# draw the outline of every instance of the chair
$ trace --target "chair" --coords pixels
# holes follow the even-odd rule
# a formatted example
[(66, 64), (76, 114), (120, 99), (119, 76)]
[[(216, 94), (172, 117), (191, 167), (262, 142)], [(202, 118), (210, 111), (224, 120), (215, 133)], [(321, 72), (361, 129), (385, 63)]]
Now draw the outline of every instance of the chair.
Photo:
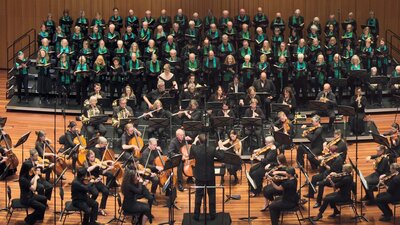
[(359, 216), (357, 212), (356, 205), (355, 201), (352, 199), (346, 202), (338, 203), (335, 205), (339, 207), (339, 224), (341, 224), (341, 216), (342, 208), (347, 207), (351, 207), (355, 215), (355, 218), (359, 218), (357, 217)]
[(394, 208), (394, 212), (393, 217), (394, 221), (393, 224), (396, 224), (396, 208), (400, 207), (400, 201), (393, 203)]
[(22, 204), (19, 198), (11, 199), (11, 190), (10, 186), (7, 186), (7, 194), (9, 201), (7, 205), (7, 209), (8, 209), (6, 217), (7, 221), (7, 225), (8, 225), (10, 221), (13, 214), (14, 210), (24, 210), (26, 211), (26, 215), (28, 216), (28, 212), (29, 206)]
[(142, 224), (141, 223), (140, 219), (141, 215), (137, 213), (133, 214), (128, 213), (123, 210), (122, 207), (122, 201), (120, 195), (118, 195), (117, 198), (117, 200), (119, 208), (118, 213), (119, 211), (119, 216), (117, 221), (117, 225), (120, 223), (122, 225), (124, 223), (125, 219), (127, 216), (131, 216), (132, 217), (131, 222), (131, 224), (138, 225)]
[[(82, 211), (79, 209), (73, 206), (72, 201), (66, 201), (65, 204), (64, 209), (61, 210), (60, 217), (59, 221), (63, 221), (62, 224), (65, 224), (66, 219), (68, 215), (75, 213), (79, 213), (80, 215), (81, 223), (83, 222)], [(60, 187), (59, 189), (59, 193), (61, 201), (64, 201), (64, 192), (63, 187)], [(64, 217), (64, 221), (63, 219)]]
[[(282, 225), (283, 224), (283, 220), (284, 214), (290, 214), (288, 213), (295, 214), (296, 214), (296, 216), (300, 225), (301, 225), (301, 221), (304, 219), (303, 216), (302, 211), (301, 213), (300, 206), (301, 208), (300, 204), (299, 204), (294, 207), (295, 208), (283, 210), (281, 212), (281, 217), (280, 222), (281, 222), (280, 224)], [(300, 214), (301, 217), (299, 217), (299, 212)]]

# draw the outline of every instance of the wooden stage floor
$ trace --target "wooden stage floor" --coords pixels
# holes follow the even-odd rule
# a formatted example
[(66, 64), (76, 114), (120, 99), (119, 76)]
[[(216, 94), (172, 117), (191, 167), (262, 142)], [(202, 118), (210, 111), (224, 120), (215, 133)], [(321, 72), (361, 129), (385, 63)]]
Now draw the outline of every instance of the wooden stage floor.
[[(33, 147), (35, 139), (34, 131), (40, 130), (44, 130), (48, 135), (51, 140), (58, 139), (59, 136), (64, 133), (63, 118), (60, 114), (55, 118), (50, 114), (11, 112), (6, 112), (5, 107), (8, 101), (5, 98), (5, 91), (6, 75), (5, 71), (0, 71), (0, 116), (9, 118), (5, 129), (11, 136), (14, 142), (21, 136), (28, 131), (32, 131), (31, 135), (24, 147), (24, 156), (27, 157), (29, 149)], [(241, 200), (232, 200), (225, 204), (225, 211), (231, 214), (232, 224), (248, 224), (245, 222), (240, 222), (238, 218), (247, 216), (247, 182), (243, 173), (242, 182), (232, 188), (232, 193), (241, 195)], [(363, 142), (358, 145), (359, 153), (359, 167), (363, 174), (367, 175), (371, 173), (373, 169), (371, 162), (366, 162), (365, 158), (369, 155), (374, 154), (377, 144), (369, 142)], [(269, 212), (259, 212), (265, 202), (263, 197), (251, 198), (251, 216), (259, 217), (251, 224), (270, 224)], [(153, 224), (157, 224), (168, 220), (168, 209), (163, 207), (167, 198), (158, 192), (157, 196), (158, 206), (153, 206), (153, 213), (155, 217)], [(178, 192), (177, 205), (183, 209), (175, 211), (176, 224), (182, 224), (183, 213), (188, 212), (189, 208), (188, 191)], [(54, 224), (54, 211), (60, 211), (60, 201), (57, 188), (57, 194), (49, 203), (50, 208), (46, 212), (45, 218), (42, 224)], [(394, 114), (372, 115), (371, 116), (381, 131), (388, 130), (390, 125), (394, 119)], [(381, 213), (376, 206), (368, 206), (362, 210), (370, 222), (367, 224), (390, 224), (377, 221)], [(105, 223), (113, 217), (114, 211), (114, 199), (110, 196), (107, 203), (107, 216), (98, 216), (99, 222)], [(19, 198), (19, 185), (14, 180), (18, 179), (18, 175), (10, 178), (8, 184), (12, 190), (12, 198)], [(354, 221), (350, 219), (353, 215), (351, 209), (345, 208), (342, 214), (342, 224), (354, 224)], [(70, 187), (67, 183), (71, 181), (73, 176), (69, 170), (66, 175), (68, 182), (64, 182), (65, 200), (70, 200)], [(25, 212), (15, 212), (13, 216), (10, 224), (23, 224), (23, 220), (25, 216)], [(332, 213), (329, 207), (323, 218), (318, 224), (329, 224), (338, 223), (339, 220), (328, 219), (327, 216)], [(295, 215), (285, 215), (283, 224), (287, 225), (294, 224), (298, 224)], [(0, 181), (0, 208), (5, 207), (4, 183)], [(68, 217), (66, 224), (80, 224), (80, 219), (78, 214), (73, 214)], [(349, 146), (349, 156), (354, 162), (355, 158), (355, 143)], [(217, 211), (222, 211), (221, 196), (221, 191), (217, 191)], [(21, 162), (22, 151), (21, 147), (14, 149)], [(311, 209), (311, 215), (314, 216), (319, 212), (315, 209)], [(75, 116), (67, 116), (66, 121), (74, 120)], [(224, 183), (229, 184), (228, 178), (226, 175)], [(5, 217), (6, 212), (2, 211), (0, 215)], [(316, 201), (311, 200), (311, 208)], [(287, 152), (287, 156), (290, 160), (290, 152)], [(4, 218), (0, 224), (6, 224)], [(56, 207), (54, 210), (54, 200), (56, 200)], [(54, 120), (56, 123), (56, 128), (54, 131)], [(303, 215), (307, 215), (307, 211), (303, 211)], [(226, 186), (225, 192), (227, 195), (228, 189)], [(327, 194), (331, 191), (328, 187)], [(61, 224), (58, 220), (57, 215), (57, 224)], [(217, 178), (217, 184), (219, 184), (219, 178)], [(305, 193), (305, 188), (301, 194)], [(247, 168), (251, 167), (248, 163)], [(56, 138), (53, 137), (56, 132)]]

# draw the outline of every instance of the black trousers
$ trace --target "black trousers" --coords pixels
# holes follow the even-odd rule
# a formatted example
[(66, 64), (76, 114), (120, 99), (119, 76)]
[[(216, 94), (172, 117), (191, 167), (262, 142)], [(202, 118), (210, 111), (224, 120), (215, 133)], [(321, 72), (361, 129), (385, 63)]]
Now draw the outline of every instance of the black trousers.
[[(314, 175), (311, 180), (311, 184), (315, 187), (317, 186), (317, 183), (321, 182), (326, 177), (323, 173), (319, 173), (315, 175)], [(311, 185), (309, 185), (309, 195), (312, 196), (316, 193), (314, 191), (311, 187)]]
[(279, 196), (283, 194), (283, 191), (280, 191), (276, 189), (271, 185), (273, 184), (268, 184), (270, 185), (266, 185), (263, 189), (263, 194), (266, 199), (270, 201), (273, 201), (274, 200), (274, 196), (278, 196), (279, 194)]
[(291, 202), (283, 200), (276, 200), (271, 203), (269, 207), (271, 221), (271, 225), (278, 225), (281, 211), (287, 209), (291, 209), (295, 207), (296, 205), (296, 203)]
[(376, 172), (373, 173), (365, 177), (365, 179), (367, 182), (368, 186), (368, 190), (364, 190), (366, 191), (366, 196), (368, 201), (374, 202), (375, 200), (374, 194), (373, 191), (377, 189), (376, 188), (379, 182), (379, 177), (380, 175)]
[(22, 85), (24, 88), (24, 93), (26, 98), (28, 98), (29, 93), (28, 90), (28, 81), (29, 79), (28, 74), (24, 75), (17, 74), (19, 75), (16, 75), (17, 86), (18, 92), (18, 98), (21, 99), (22, 95)]
[(251, 149), (252, 143), (252, 137), (255, 137), (256, 139), (256, 148), (261, 145), (262, 141), (261, 140), (262, 127), (260, 126), (247, 126), (249, 127), (245, 127), (245, 132), (246, 136), (251, 136), (248, 139), (248, 147), (250, 147)]
[(94, 200), (89, 198), (85, 201), (81, 200), (73, 200), (72, 202), (73, 206), (83, 211), (84, 213), (83, 223), (81, 224), (85, 225), (96, 222), (97, 218), (98, 210), (98, 203)]
[[(207, 191), (209, 203), (208, 204), (209, 209), (209, 213), (212, 217), (216, 215), (216, 192), (215, 188), (207, 188), (206, 193)], [(197, 218), (200, 214), (200, 208), (202, 204), (203, 197), (205, 198), (204, 193), (205, 195), (205, 190), (202, 188), (198, 188), (196, 189), (195, 198), (195, 205), (194, 214)], [(201, 181), (196, 179), (196, 186), (215, 186), (215, 179), (207, 181)]]
[(325, 111), (317, 111), (314, 115), (316, 114), (322, 117), (323, 116), (328, 116), (329, 118), (329, 125), (330, 129), (332, 127), (335, 120), (335, 111), (331, 109), (329, 109)]
[(119, 82), (111, 81), (110, 84), (110, 97), (112, 101), (115, 99), (116, 99), (115, 96), (115, 92), (117, 92), (117, 98), (120, 98), (121, 97), (122, 89), (122, 84)]
[(391, 194), (387, 192), (383, 192), (383, 193), (378, 194), (376, 198), (376, 204), (378, 207), (383, 213), (385, 217), (389, 217), (393, 216), (393, 213), (391, 209), (388, 204), (398, 202), (400, 199), (395, 199)]
[(93, 137), (95, 133), (95, 129), (96, 130), (101, 134), (99, 135), (103, 136), (105, 135), (107, 131), (106, 127), (102, 124), (97, 124), (99, 125), (88, 125), (86, 126), (87, 136), (88, 140), (91, 140)]
[(331, 208), (334, 209), (334, 212), (338, 212), (336, 205), (338, 203), (346, 202), (350, 200), (350, 196), (348, 197), (343, 196), (341, 195), (337, 192), (334, 192), (327, 195), (326, 196), (323, 200), (323, 202), (321, 208), (319, 209), (319, 213), (322, 215), (327, 208), (329, 204)]
[[(142, 97), (143, 84), (142, 75), (138, 75), (140, 76), (134, 78), (133, 75), (129, 75), (128, 79), (128, 83), (131, 87), (137, 99), (137, 105), (140, 107), (142, 101)], [(150, 92), (149, 89), (148, 92)]]
[[(299, 162), (303, 167), (304, 165), (304, 155), (306, 154), (312, 168), (315, 169), (318, 167), (319, 163), (319, 162), (313, 155), (309, 154), (307, 150), (301, 145), (300, 145), (297, 150), (297, 157), (296, 155), (297, 162)], [(321, 153), (322, 149), (321, 149), (314, 148), (310, 150), (316, 155), (318, 155)]]
[(49, 182), (46, 180), (41, 179), (38, 183), (37, 186), (37, 191), (39, 195), (43, 195), (44, 196), (49, 200), (50, 200), (52, 195), (53, 185)]
[(25, 218), (25, 222), (30, 225), (34, 225), (38, 220), (43, 220), (46, 208), (47, 200), (48, 199), (44, 196), (40, 195), (34, 195), (33, 198), (29, 199), (30, 200), (25, 201), (22, 199), (21, 198), (21, 203), (34, 209), (34, 211)]
[(143, 214), (147, 216), (149, 218), (151, 218), (151, 211), (149, 205), (143, 202), (139, 202), (138, 201), (134, 202), (124, 202), (122, 209), (128, 214)]
[[(300, 101), (302, 102), (306, 102), (308, 95), (308, 80), (306, 76), (302, 76), (297, 79), (295, 79), (294, 83), (295, 93), (296, 91), (297, 100), (302, 100)], [(302, 98), (300, 99), (300, 90), (302, 94)]]
[(156, 76), (152, 76), (148, 75), (147, 77), (146, 75), (147, 88), (148, 92), (152, 92), (150, 91), (157, 89), (157, 87), (158, 77)]
[(91, 196), (92, 199), (96, 201), (97, 197), (98, 197), (99, 193), (102, 193), (102, 197), (100, 205), (100, 209), (105, 209), (106, 207), (107, 200), (109, 195), (109, 189), (106, 185), (101, 182), (96, 182), (98, 183), (94, 183), (90, 188), (89, 191), (92, 195)]
[(257, 187), (257, 189), (252, 189), (254, 188), (250, 185), (251, 186), (251, 190), (254, 194), (258, 194), (261, 193), (262, 189), (263, 179), (265, 175), (265, 164), (260, 162), (260, 163), (257, 164), (250, 168), (250, 173), (249, 173), (251, 177), (254, 181)]

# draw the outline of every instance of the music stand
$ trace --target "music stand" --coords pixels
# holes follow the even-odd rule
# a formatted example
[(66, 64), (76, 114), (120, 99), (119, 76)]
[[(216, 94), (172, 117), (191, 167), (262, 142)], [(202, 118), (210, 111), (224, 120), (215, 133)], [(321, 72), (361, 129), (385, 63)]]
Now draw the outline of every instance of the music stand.
[[(241, 122), (244, 128), (245, 127), (251, 127), (262, 126), (262, 119), (260, 118), (247, 117), (243, 117), (241, 118)], [(249, 144), (248, 149), (250, 152), (251, 143), (252, 139), (254, 136), (255, 135), (253, 131), (249, 136), (250, 136), (248, 144)]]
[(243, 217), (238, 219), (242, 221), (247, 221), (248, 224), (252, 224), (252, 221), (258, 218), (258, 217), (251, 216), (250, 211), (250, 200), (251, 186), (253, 189), (257, 189), (257, 186), (254, 181), (251, 177), (248, 171), (246, 171), (245, 174), (248, 181), (248, 208), (247, 206), (248, 210), (248, 217)]
[(360, 81), (360, 85), (362, 85), (366, 82), (368, 77), (369, 77), (367, 71), (364, 69), (360, 69), (362, 70), (351, 70), (349, 73), (348, 79), (348, 83), (352, 86), (354, 82), (358, 81), (359, 83)]
[(125, 119), (121, 119), (119, 120), (120, 124), (120, 127), (124, 127), (126, 124), (131, 123), (137, 124), (136, 121), (137, 123), (138, 119), (132, 116), (129, 116), (129, 117)]
[(271, 111), (277, 113), (281, 111), (285, 112), (287, 114), (289, 111), (290, 113), (290, 107), (288, 105), (280, 103), (272, 103), (271, 106)]
[[(352, 161), (351, 158), (348, 158), (351, 165), (356, 172), (356, 176), (359, 176), (362, 186), (366, 189), (364, 190), (368, 190), (368, 185), (366, 180), (362, 173), (358, 168)], [(369, 222), (369, 220), (364, 216), (363, 212), (363, 208), (361, 205), (361, 214), (360, 216), (357, 212), (356, 206), (355, 208), (355, 212), (356, 216), (353, 218), (357, 221), (358, 219), (363, 220), (367, 222)], [(357, 185), (355, 191), (356, 193), (354, 194), (355, 196), (355, 202), (357, 203)], [(361, 197), (363, 194), (362, 192), (363, 188), (361, 188)], [(357, 179), (356, 180), (357, 182)]]
[(112, 106), (111, 99), (109, 98), (99, 98), (97, 99), (98, 103), (97, 104), (101, 106), (104, 110), (106, 108), (111, 108)]
[(90, 139), (87, 144), (86, 148), (89, 149), (96, 145), (98, 141), (98, 137), (93, 137), (95, 138)]
[[(216, 117), (211, 117), (211, 121), (212, 127), (216, 128), (220, 128), (231, 127), (233, 125), (234, 119), (235, 118), (230, 117), (218, 116), (214, 116)], [(217, 131), (218, 132), (217, 134), (219, 135), (219, 132)]]
[(202, 131), (204, 127), (202, 121), (184, 121), (182, 125), (184, 130), (187, 131)]
[(175, 223), (174, 216), (174, 209), (175, 207), (179, 209), (175, 204), (176, 194), (176, 189), (174, 185), (174, 175), (173, 168), (178, 167), (182, 160), (182, 156), (183, 155), (179, 154), (170, 158), (165, 162), (164, 167), (164, 171), (171, 169), (172, 171), (167, 181), (163, 187), (163, 189), (162, 187), (163, 192), (170, 190), (170, 193), (168, 201), (168, 222), (164, 222), (159, 224), (160, 225), (169, 224), (167, 225), (172, 225)]
[[(223, 163), (237, 166), (241, 166), (242, 165), (242, 161), (240, 156), (234, 153), (229, 152), (227, 151), (223, 151), (223, 157), (220, 161)], [(233, 195), (231, 194), (232, 188), (232, 177), (233, 176), (229, 175), (229, 194), (225, 196), (228, 198), (225, 201), (225, 203), (232, 199), (233, 200), (240, 200), (242, 196), (238, 195)]]
[(102, 124), (106, 122), (107, 122), (108, 118), (108, 115), (106, 115), (102, 114), (104, 115), (98, 115), (90, 117), (89, 122), (89, 124), (93, 125), (97, 125)]
[[(281, 145), (292, 146), (293, 144), (293, 142), (289, 135), (286, 134), (282, 132), (278, 131), (277, 132), (273, 132), (273, 134), (275, 141)], [(290, 161), (291, 159), (291, 165), (292, 163), (293, 153), (291, 149), (291, 156)], [(283, 151), (284, 153), (284, 149), (282, 149)]]
[(326, 111), (328, 108), (328, 104), (324, 102), (322, 102), (318, 100), (310, 100), (309, 103), (308, 107), (312, 110), (315, 111)]
[(21, 144), (22, 146), (22, 160), (24, 160), (24, 144), (27, 140), (28, 139), (31, 132), (32, 131), (30, 131), (26, 133), (20, 137), (20, 138), (14, 146), (13, 148), (16, 148), (20, 146)]
[(7, 121), (7, 117), (1, 117), (0, 120), (0, 129), (2, 129), (5, 125)]
[[(303, 166), (298, 162), (297, 163), (299, 168), (301, 172), (304, 176), (306, 180), (305, 179), (305, 184), (301, 186), (299, 190), (300, 192), (300, 198), (301, 196), (301, 189), (306, 186), (308, 186), (313, 189), (313, 190), (315, 194), (316, 190)], [(311, 206), (310, 195), (308, 195), (308, 216), (309, 217), (301, 219), (304, 221), (307, 221), (314, 225), (316, 224), (314, 220), (312, 218), (310, 214)], [(305, 149), (313, 154), (311, 151), (309, 151), (308, 147)], [(300, 176), (301, 178), (301, 175)], [(301, 182), (300, 183), (301, 185)]]
[(379, 134), (371, 133), (372, 137), (373, 137), (373, 141), (381, 145), (383, 145), (387, 147), (389, 150), (390, 148), (390, 144), (387, 138)]
[(355, 114), (355, 109), (353, 107), (344, 105), (338, 105), (338, 114), (340, 114), (346, 117), (347, 119), (345, 119), (344, 128), (344, 133), (346, 136), (346, 129), (348, 121), (348, 118), (350, 116), (354, 116)]
[(208, 109), (213, 110), (217, 110), (222, 108), (223, 103), (218, 101), (213, 101), (211, 102), (207, 102), (206, 107)]
[(174, 99), (176, 98), (173, 97), (163, 97), (159, 98), (159, 99), (164, 107), (167, 108), (169, 108), (170, 111), (172, 111), (172, 107), (174, 103)]
[(191, 99), (183, 99), (185, 100), (181, 100), (180, 102), (180, 106), (183, 110), (184, 109), (188, 108), (189, 103)]

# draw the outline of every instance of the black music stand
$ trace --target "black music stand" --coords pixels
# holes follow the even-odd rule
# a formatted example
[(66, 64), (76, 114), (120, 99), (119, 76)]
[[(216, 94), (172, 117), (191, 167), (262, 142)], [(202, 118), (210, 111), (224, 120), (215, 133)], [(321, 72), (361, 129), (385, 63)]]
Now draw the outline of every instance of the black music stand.
[(390, 144), (387, 138), (379, 134), (371, 133), (372, 137), (373, 137), (373, 141), (381, 145), (386, 146), (389, 150), (390, 148)]
[(103, 109), (108, 108), (112, 108), (112, 103), (110, 98), (99, 98), (97, 99), (98, 103), (97, 104), (101, 106)]
[(257, 186), (254, 181), (251, 177), (248, 171), (246, 171), (245, 173), (248, 181), (248, 206), (247, 204), (248, 212), (248, 216), (246, 217), (239, 218), (239, 220), (243, 221), (247, 221), (248, 224), (252, 224), (252, 221), (257, 219), (258, 217), (251, 216), (250, 211), (251, 213), (250, 206), (250, 201), (251, 187), (253, 187), (253, 189), (257, 189)]
[(106, 122), (107, 122), (108, 118), (108, 116), (106, 115), (98, 115), (90, 117), (89, 122), (90, 125), (97, 125), (102, 124)]
[(187, 131), (203, 131), (204, 126), (203, 125), (202, 121), (184, 121), (182, 125), (184, 130)]
[[(356, 183), (357, 181), (357, 176), (358, 176), (360, 180), (362, 185), (365, 189), (366, 190), (368, 190), (368, 185), (366, 180), (362, 173), (358, 168), (352, 161), (351, 158), (348, 158), (351, 165), (356, 172)], [(355, 212), (356, 216), (354, 217), (355, 221), (359, 220), (363, 220), (367, 222), (369, 222), (369, 220), (364, 216), (363, 211), (363, 206), (361, 206), (361, 212), (359, 215), (357, 212), (357, 207), (355, 207)], [(357, 186), (356, 184), (355, 195), (354, 193), (355, 198), (355, 202), (357, 205)], [(361, 188), (361, 196), (363, 195), (363, 191), (362, 193), (363, 188)]]
[[(306, 180), (305, 179), (305, 184), (300, 187), (299, 190), (300, 193), (299, 194), (301, 199), (301, 189), (306, 186), (308, 186), (313, 189), (313, 190), (315, 194), (316, 190), (314, 186), (309, 178), (308, 174), (305, 170), (303, 166), (298, 162), (297, 163), (299, 168), (301, 172), (304, 176)], [(312, 197), (308, 195), (308, 216), (309, 217), (301, 219), (304, 221), (307, 221), (314, 225), (316, 224), (314, 220), (312, 218), (310, 214), (311, 205), (310, 201), (310, 197)], [(308, 148), (309, 147), (305, 148), (305, 149), (313, 154), (314, 155), (311, 151), (310, 152)], [(300, 174), (300, 179), (301, 179), (301, 175)], [(301, 183), (301, 181), (300, 180), (300, 185)]]
[(162, 97), (158, 99), (161, 101), (161, 102), (163, 106), (164, 107), (169, 109), (169, 111), (172, 111), (172, 107), (174, 104), (174, 102), (175, 98), (173, 97)]
[(207, 102), (206, 107), (207, 109), (212, 110), (218, 110), (222, 108), (223, 103), (218, 101), (213, 101), (211, 102)]
[[(293, 142), (290, 136), (289, 135), (284, 133), (280, 131), (276, 131), (278, 132), (273, 132), (273, 134), (275, 141), (281, 145), (285, 145), (290, 147), (293, 146)], [(289, 151), (291, 151), (291, 156), (290, 161), (291, 159), (291, 165), (292, 163), (293, 153), (293, 149)], [(283, 153), (285, 149), (282, 149)]]
[[(249, 127), (262, 126), (262, 119), (260, 118), (247, 117), (243, 117), (241, 118), (241, 122), (244, 128), (245, 127)], [(252, 136), (249, 139), (249, 150), (251, 146), (251, 141), (254, 134), (255, 133), (253, 133), (248, 136)]]
[(86, 148), (89, 149), (93, 147), (97, 144), (98, 140), (98, 137), (93, 137), (95, 138), (90, 139), (87, 144)]
[(234, 107), (238, 102), (239, 102), (239, 100), (245, 96), (245, 92), (236, 92), (238, 93), (233, 92), (229, 92), (228, 95), (228, 99), (231, 100), (235, 101)]
[[(240, 166), (242, 165), (242, 161), (240, 156), (234, 153), (224, 151), (223, 156), (224, 156), (221, 160), (222, 163), (233, 165)], [(229, 194), (225, 196), (228, 198), (225, 201), (225, 203), (229, 201), (230, 200), (240, 200), (242, 196), (238, 195), (233, 195), (231, 194), (232, 184), (232, 175), (229, 175)]]
[[(338, 108), (338, 114), (340, 114), (346, 117), (348, 119), (345, 119), (344, 128), (344, 133), (346, 136), (346, 129), (348, 121), (349, 116), (354, 116), (355, 114), (355, 109), (353, 107), (344, 105), (338, 105), (337, 110)], [(357, 136), (357, 133), (356, 134)]]
[[(232, 127), (233, 125), (234, 119), (233, 117), (215, 116), (216, 117), (211, 117), (211, 123), (213, 128), (223, 128), (222, 132), (224, 132), (226, 129), (226, 127)], [(219, 130), (216, 131), (219, 139), (221, 139), (220, 137)]]
[(0, 117), (0, 129), (2, 129), (5, 125), (7, 121), (7, 117)]
[(271, 111), (277, 113), (281, 111), (285, 112), (286, 114), (289, 113), (290, 113), (290, 107), (288, 105), (280, 103), (272, 103), (271, 106)]
[(29, 132), (28, 132), (21, 136), (21, 137), (14, 146), (13, 148), (16, 148), (20, 146), (21, 144), (22, 146), (22, 158), (20, 159), (24, 160), (24, 144), (27, 140), (28, 139), (31, 132), (30, 130)]
[[(170, 126), (172, 123), (170, 118), (149, 118), (148, 122), (150, 127), (155, 129), (164, 128), (166, 131), (169, 126), (171, 127), (173, 126)], [(170, 129), (170, 134), (172, 138), (172, 129)]]
[(322, 102), (318, 100), (310, 100), (309, 103), (308, 108), (309, 106), (310, 110), (317, 111), (326, 111), (328, 108), (328, 104), (326, 102)]
[(360, 69), (362, 70), (353, 70), (349, 72), (348, 81), (349, 86), (354, 86), (354, 83), (358, 83), (360, 84), (356, 84), (361, 86), (365, 84), (368, 79), (369, 76), (366, 70), (364, 69)]
[(130, 116), (129, 117), (125, 119), (121, 119), (119, 120), (120, 124), (120, 125), (118, 126), (123, 127), (127, 124), (130, 123), (138, 124), (136, 123), (138, 120), (136, 117)]
[[(174, 185), (174, 172), (172, 172), (169, 177), (162, 189), (164, 192), (168, 190), (170, 191), (170, 193), (168, 201), (168, 213), (169, 217), (168, 218), (168, 222), (164, 222), (159, 224), (160, 225), (169, 224), (167, 225), (172, 225), (175, 223), (174, 216), (174, 209), (177, 208), (175, 204), (176, 196), (176, 188)], [(179, 154), (172, 157), (165, 162), (164, 167), (164, 171), (169, 169), (173, 170), (173, 168), (178, 167), (182, 160), (182, 155)]]

